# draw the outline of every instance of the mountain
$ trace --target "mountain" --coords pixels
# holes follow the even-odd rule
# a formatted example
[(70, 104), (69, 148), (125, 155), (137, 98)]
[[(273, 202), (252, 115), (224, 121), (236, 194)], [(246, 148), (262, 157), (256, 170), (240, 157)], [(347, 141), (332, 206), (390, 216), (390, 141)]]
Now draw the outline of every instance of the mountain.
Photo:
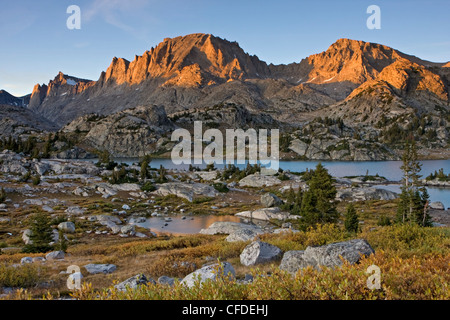
[[(122, 58), (113, 58), (110, 65), (97, 81), (81, 79), (60, 73), (46, 85), (36, 85), (31, 96), (29, 109), (66, 129), (87, 121), (85, 115), (94, 114), (113, 120), (116, 115), (125, 112), (129, 115), (137, 113), (135, 119), (140, 119), (139, 107), (152, 106), (162, 107), (175, 126), (189, 127), (189, 121), (196, 120), (209, 121), (213, 126), (224, 122), (231, 127), (263, 124), (291, 134), (296, 146), (292, 150), (302, 157), (318, 159), (397, 159), (396, 148), (408, 131), (413, 130), (423, 148), (447, 150), (448, 138), (450, 72), (449, 63), (434, 63), (404, 53), (384, 45), (348, 39), (339, 39), (324, 52), (312, 55), (298, 62), (285, 65), (268, 64), (247, 53), (236, 43), (208, 34), (192, 34), (182, 37), (168, 38), (131, 62)], [(333, 144), (347, 146), (349, 137), (351, 152), (344, 154), (343, 150), (333, 151)], [(124, 144), (117, 148), (109, 144), (111, 151), (124, 154)], [(130, 147), (139, 140), (132, 133), (128, 142)], [(330, 119), (340, 126), (329, 131)], [(360, 150), (359, 140), (372, 142), (363, 146), (365, 151)], [(90, 143), (91, 146), (105, 146), (105, 143)]]
[[(431, 93), (435, 99), (432, 104), (448, 106), (448, 91), (449, 75), (444, 64), (428, 62), (383, 45), (347, 39), (339, 39), (324, 52), (310, 56), (300, 62), (287, 65), (270, 65), (244, 52), (236, 42), (232, 42), (207, 34), (193, 34), (182, 37), (168, 38), (131, 62), (121, 58), (114, 58), (106, 71), (102, 73), (97, 82), (68, 76), (61, 73), (47, 85), (36, 85), (31, 96), (30, 108), (61, 126), (66, 124), (80, 116), (94, 112), (105, 115), (142, 105), (163, 105), (169, 114), (197, 107), (207, 107), (221, 103), (233, 103), (245, 106), (253, 111), (269, 111), (280, 121), (299, 121), (303, 119), (304, 113), (332, 105), (354, 96), (364, 88), (385, 81), (393, 91), (408, 90), (408, 102), (415, 106), (423, 105), (422, 93)], [(419, 96), (415, 98), (413, 92), (419, 92)]]
[(0, 90), (0, 105), (2, 104), (4, 105), (21, 106), (23, 107), (28, 106), (30, 99), (31, 95), (27, 95), (22, 97), (16, 97), (4, 90)]
[(27, 135), (39, 132), (57, 131), (58, 127), (50, 121), (28, 109), (20, 106), (6, 105), (0, 105), (0, 136), (2, 137)]

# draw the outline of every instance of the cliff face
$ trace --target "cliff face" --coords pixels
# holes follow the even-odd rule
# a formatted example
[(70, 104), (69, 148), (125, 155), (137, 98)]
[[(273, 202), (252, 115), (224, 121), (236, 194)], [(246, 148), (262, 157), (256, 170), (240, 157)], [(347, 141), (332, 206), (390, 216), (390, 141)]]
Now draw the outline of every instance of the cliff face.
[(267, 75), (268, 71), (267, 65), (254, 56), (249, 56), (237, 44), (206, 34), (195, 34), (184, 37), (178, 37), (173, 39), (167, 38), (155, 48), (146, 52), (141, 56), (136, 56), (134, 61), (130, 62), (124, 59), (114, 58), (102, 79), (102, 84), (138, 84), (150, 78), (160, 78), (167, 81), (163, 84), (168, 84), (187, 87), (196, 87), (226, 82), (230, 80), (244, 79)]

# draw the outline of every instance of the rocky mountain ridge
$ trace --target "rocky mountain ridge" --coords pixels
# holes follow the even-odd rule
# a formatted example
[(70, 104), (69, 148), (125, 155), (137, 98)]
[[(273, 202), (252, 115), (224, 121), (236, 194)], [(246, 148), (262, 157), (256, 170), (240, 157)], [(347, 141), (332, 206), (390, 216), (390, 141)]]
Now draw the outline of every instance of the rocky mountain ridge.
[(69, 77), (60, 73), (49, 85), (37, 85), (33, 91), (30, 108), (62, 126), (82, 115), (94, 112), (106, 115), (141, 105), (163, 105), (169, 114), (197, 107), (208, 107), (221, 103), (236, 103), (255, 111), (270, 110), (281, 121), (289, 109), (294, 121), (302, 119), (305, 112), (332, 105), (353, 97), (366, 87), (385, 81), (390, 87), (410, 93), (419, 93), (418, 98), (410, 96), (410, 102), (419, 106), (423, 101), (420, 95), (431, 95), (434, 100), (427, 105), (438, 104), (448, 108), (449, 74), (443, 64), (428, 62), (405, 54), (383, 45), (347, 39), (339, 39), (324, 52), (310, 56), (300, 62), (287, 65), (270, 65), (244, 52), (236, 42), (232, 42), (207, 34), (194, 34), (168, 39), (131, 61), (115, 57), (106, 71), (101, 74), (98, 81), (76, 80), (76, 85), (69, 87), (64, 80)]
[(29, 105), (31, 94), (20, 97), (16, 97), (12, 95), (8, 92), (4, 90), (0, 90), (0, 105), (8, 105), (26, 107)]
[[(295, 153), (291, 156), (312, 159), (379, 160), (398, 159), (397, 145), (392, 136), (398, 135), (397, 143), (410, 131), (417, 136), (421, 148), (446, 150), (449, 140), (449, 97), (450, 69), (447, 64), (429, 62), (380, 44), (340, 38), (324, 52), (312, 55), (296, 63), (285, 65), (268, 64), (247, 53), (235, 42), (231, 42), (209, 34), (193, 34), (166, 40), (132, 61), (115, 57), (97, 81), (84, 80), (61, 73), (47, 85), (36, 85), (30, 100), (29, 110), (50, 120), (65, 131), (89, 132), (93, 123), (105, 127), (100, 134), (87, 134), (85, 142), (90, 146), (108, 150), (113, 154), (141, 154), (139, 136), (153, 136), (152, 141), (167, 137), (166, 133), (154, 137), (151, 129), (140, 128), (146, 132), (123, 131), (123, 126), (117, 125), (125, 112), (129, 128), (139, 127), (146, 121), (141, 117), (144, 109), (163, 108), (170, 126), (190, 127), (190, 122), (197, 120), (205, 121), (212, 127), (226, 125), (232, 128), (264, 125), (267, 129), (278, 128), (287, 135), (290, 145), (285, 151)], [(93, 121), (92, 113), (106, 120)], [(110, 137), (102, 140), (105, 132), (110, 132)], [(336, 123), (340, 124), (338, 130), (331, 128)], [(119, 139), (120, 143), (109, 143), (115, 139)]]

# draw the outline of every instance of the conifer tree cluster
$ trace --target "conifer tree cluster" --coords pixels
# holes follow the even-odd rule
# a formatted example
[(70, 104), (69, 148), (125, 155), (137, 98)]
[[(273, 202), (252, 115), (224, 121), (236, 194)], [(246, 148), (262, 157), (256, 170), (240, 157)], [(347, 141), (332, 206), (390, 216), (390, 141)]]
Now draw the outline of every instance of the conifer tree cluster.
[(404, 154), (403, 152), (401, 169), (403, 172), (403, 183), (401, 188), (400, 201), (397, 212), (397, 222), (404, 223), (414, 223), (423, 226), (431, 226), (431, 218), (428, 211), (429, 195), (426, 188), (421, 185), (420, 177), (421, 165), (418, 160), (415, 139), (408, 139), (405, 144)]
[(296, 192), (292, 187), (288, 190), (286, 201), (281, 207), (282, 210), (289, 211), (292, 215), (301, 215), (300, 224), (303, 229), (316, 226), (317, 224), (332, 223), (337, 222), (339, 214), (336, 208), (336, 203), (335, 198), (337, 193), (332, 176), (320, 162), (314, 170), (307, 171), (303, 177), (307, 182), (308, 187), (305, 192), (300, 188)]

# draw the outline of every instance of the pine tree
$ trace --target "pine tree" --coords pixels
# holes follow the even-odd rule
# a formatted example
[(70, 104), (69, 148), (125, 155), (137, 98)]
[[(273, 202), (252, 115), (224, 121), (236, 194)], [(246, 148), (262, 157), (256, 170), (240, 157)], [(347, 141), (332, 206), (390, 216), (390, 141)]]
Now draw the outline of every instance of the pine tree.
[(160, 169), (158, 169), (158, 173), (159, 175), (155, 182), (158, 183), (163, 183), (167, 182), (167, 180), (166, 176), (167, 170), (161, 165), (160, 164)]
[(337, 192), (331, 176), (325, 168), (324, 168), (320, 162), (312, 173), (311, 179), (307, 182), (309, 189), (303, 194), (302, 199), (300, 213), (301, 213), (303, 222), (308, 226), (312, 226), (321, 223), (331, 223), (336, 222), (339, 215), (336, 209), (335, 197)]
[(347, 206), (344, 223), (345, 228), (348, 232), (352, 232), (357, 233), (359, 229), (359, 221), (357, 213), (355, 208), (353, 204), (351, 203)]
[(315, 206), (316, 201), (313, 192), (312, 193), (310, 189), (304, 193), (300, 211), (302, 217), (301, 221), (302, 223), (305, 227), (312, 226), (316, 225), (319, 221), (320, 220), (320, 216)]
[(6, 200), (7, 194), (6, 196), (6, 192), (3, 187), (0, 190), (0, 203), (2, 203)]
[(405, 149), (402, 158), (403, 163), (401, 167), (404, 176), (403, 179), (403, 184), (401, 188), (400, 200), (397, 212), (397, 222), (406, 223), (406, 222), (413, 223), (423, 226), (427, 226), (431, 225), (431, 219), (428, 214), (427, 210), (429, 196), (426, 188), (421, 187), (420, 177), (421, 165), (417, 159), (417, 154), (416, 145), (414, 139), (411, 138), (405, 142)]
[(148, 176), (148, 171), (149, 161), (148, 163), (146, 159), (144, 159), (141, 164), (140, 177), (141, 180), (145, 180)]
[(140, 177), (141, 180), (144, 180), (149, 177), (149, 170), (148, 168), (150, 164), (151, 160), (150, 156), (148, 155), (146, 155), (141, 159), (140, 164), (141, 164)]
[(60, 230), (58, 231), (59, 239), (57, 245), (56, 244), (55, 249), (60, 251), (67, 252), (68, 246), (68, 244), (64, 234), (62, 230)]
[(38, 253), (42, 252), (44, 253), (52, 250), (52, 246), (50, 244), (53, 240), (53, 234), (51, 224), (51, 222), (47, 214), (39, 213), (34, 216), (30, 227), (31, 233), (30, 237), (31, 243), (25, 246), (23, 251), (29, 253)]
[(415, 212), (415, 222), (419, 225), (423, 227), (431, 227), (432, 225), (432, 219), (429, 213), (429, 195), (427, 189), (423, 186), (420, 191), (420, 200), (416, 201), (421, 204), (417, 207), (417, 208)]
[(52, 137), (51, 133), (50, 133), (47, 138), (46, 143), (44, 145), (43, 150), (43, 154), (42, 156), (45, 160), (45, 158), (49, 158), (50, 156), (51, 149), (52, 145)]

